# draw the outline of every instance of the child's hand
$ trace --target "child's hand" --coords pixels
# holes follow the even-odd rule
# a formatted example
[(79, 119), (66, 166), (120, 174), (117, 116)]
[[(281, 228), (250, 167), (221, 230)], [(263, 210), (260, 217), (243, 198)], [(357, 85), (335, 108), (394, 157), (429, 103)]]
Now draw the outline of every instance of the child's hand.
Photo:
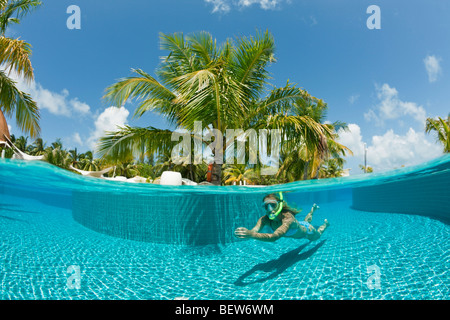
[(238, 238), (243, 238), (241, 239), (247, 238), (251, 238), (253, 233), (252, 231), (247, 229), (248, 228), (240, 227), (235, 230), (235, 236)]
[(321, 208), (316, 204), (314, 203), (312, 208), (314, 209), (312, 210), (316, 210)]

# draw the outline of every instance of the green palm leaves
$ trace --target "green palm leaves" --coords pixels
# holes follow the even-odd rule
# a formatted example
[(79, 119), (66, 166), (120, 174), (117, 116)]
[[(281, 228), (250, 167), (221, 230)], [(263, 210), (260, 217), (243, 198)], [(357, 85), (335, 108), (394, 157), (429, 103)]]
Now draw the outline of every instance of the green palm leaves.
[(426, 123), (426, 127), (425, 129), (426, 133), (435, 132), (437, 136), (437, 141), (438, 141), (443, 144), (444, 148), (444, 153), (450, 153), (450, 113), (446, 120), (442, 119), (444, 118), (438, 117), (437, 119), (427, 118)]
[[(334, 126), (320, 123), (320, 119), (315, 119), (313, 114), (308, 114), (309, 110), (326, 109), (326, 103), (311, 96), (305, 91), (287, 82), (285, 87), (267, 90), (270, 78), (268, 67), (274, 60), (275, 46), (273, 36), (268, 32), (258, 33), (254, 36), (227, 40), (220, 46), (207, 31), (185, 36), (181, 33), (167, 34), (160, 34), (161, 49), (169, 53), (163, 57), (154, 77), (139, 69), (133, 69), (133, 75), (120, 80), (106, 89), (105, 100), (120, 108), (127, 100), (134, 99), (139, 102), (133, 116), (140, 117), (147, 112), (156, 112), (167, 117), (172, 126), (193, 132), (196, 122), (201, 121), (203, 130), (216, 130), (223, 133), (228, 129), (279, 129), (284, 140), (281, 147), (296, 151), (301, 145), (304, 150), (306, 161), (314, 157), (325, 157), (329, 150), (329, 141), (334, 139)], [(169, 152), (175, 143), (170, 140), (172, 132), (151, 127), (147, 128), (122, 127), (100, 139), (99, 153), (103, 155), (113, 155), (119, 158), (125, 158), (131, 154), (137, 155)], [(224, 144), (223, 154), (227, 150)]]
[(18, 74), (22, 76), (27, 80), (33, 80), (33, 69), (29, 57), (31, 54), (31, 45), (22, 40), (3, 37), (0, 37), (0, 43), (1, 53), (0, 57), (5, 64), (9, 67), (5, 70), (8, 72), (14, 69)]
[[(170, 123), (178, 127), (193, 131), (195, 121), (202, 121), (205, 128), (211, 126), (224, 132), (227, 127), (231, 126), (244, 116), (248, 105), (253, 98), (259, 98), (267, 77), (266, 64), (270, 61), (273, 54), (273, 39), (269, 33), (259, 34), (257, 38), (241, 39), (235, 45), (230, 39), (219, 47), (210, 34), (204, 32), (185, 37), (182, 33), (168, 34), (160, 34), (161, 48), (170, 53), (161, 59), (161, 63), (156, 73), (158, 80), (141, 70), (133, 70), (134, 75), (120, 80), (106, 89), (105, 100), (116, 106), (121, 106), (129, 99), (136, 99), (140, 101), (134, 116), (139, 117), (149, 111), (157, 112), (166, 116)], [(100, 148), (101, 153), (113, 152), (113, 149), (106, 149), (102, 138)]]
[(255, 170), (251, 169), (246, 166), (241, 164), (241, 165), (237, 164), (239, 165), (235, 165), (227, 167), (224, 171), (225, 180), (224, 183), (227, 184), (239, 184), (243, 183), (250, 184), (257, 178)]
[(39, 123), (39, 111), (36, 104), (29, 95), (17, 89), (16, 84), (9, 76), (10, 71), (14, 71), (20, 76), (29, 81), (33, 80), (33, 69), (30, 61), (31, 49), (31, 45), (22, 40), (6, 37), (5, 33), (10, 23), (19, 23), (21, 18), (33, 9), (41, 4), (41, 1), (29, 0), (0, 0), (0, 63), (5, 69), (0, 71), (0, 111), (10, 117), (15, 114), (17, 124), (21, 130), (29, 133), (31, 137), (35, 137), (39, 135), (40, 130)]

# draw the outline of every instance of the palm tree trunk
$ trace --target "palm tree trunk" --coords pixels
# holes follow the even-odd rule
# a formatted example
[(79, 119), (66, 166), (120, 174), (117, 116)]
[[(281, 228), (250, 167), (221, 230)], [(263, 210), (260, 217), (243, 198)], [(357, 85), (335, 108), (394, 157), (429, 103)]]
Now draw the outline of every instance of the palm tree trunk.
[(214, 185), (221, 185), (222, 166), (221, 164), (214, 163), (212, 167), (211, 178), (211, 183)]
[(304, 173), (303, 178), (303, 180), (308, 180), (308, 175), (309, 165), (310, 161), (309, 160), (305, 162), (304, 172), (302, 173)]
[(316, 170), (316, 172), (313, 178), (311, 179), (319, 179), (319, 175), (320, 167)]

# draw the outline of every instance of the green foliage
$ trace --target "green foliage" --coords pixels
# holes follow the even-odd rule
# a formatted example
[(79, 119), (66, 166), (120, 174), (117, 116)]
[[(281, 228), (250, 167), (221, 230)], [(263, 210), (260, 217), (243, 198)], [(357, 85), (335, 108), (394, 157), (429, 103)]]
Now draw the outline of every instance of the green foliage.
[[(317, 178), (324, 160), (330, 158), (339, 159), (351, 151), (337, 142), (337, 129), (346, 127), (345, 123), (323, 124), (327, 108), (326, 103), (310, 95), (304, 90), (287, 82), (285, 86), (267, 91), (270, 77), (268, 70), (269, 65), (274, 62), (275, 46), (273, 36), (267, 31), (258, 33), (254, 36), (229, 39), (219, 45), (208, 32), (195, 33), (186, 36), (182, 33), (160, 34), (160, 47), (169, 54), (163, 57), (154, 77), (140, 69), (132, 69), (134, 75), (120, 80), (107, 88), (104, 98), (108, 103), (120, 107), (127, 101), (133, 99), (139, 101), (134, 116), (139, 117), (150, 111), (164, 115), (173, 126), (193, 132), (195, 121), (202, 121), (203, 130), (217, 129), (224, 134), (227, 129), (280, 129), (282, 136), (287, 138), (282, 144), (283, 163), (276, 178), (282, 181)], [(125, 126), (114, 132), (109, 132), (100, 139), (99, 152), (102, 156), (121, 160), (157, 154), (166, 155), (171, 151), (177, 142), (171, 141), (171, 131), (154, 128), (134, 128)], [(249, 166), (227, 168), (222, 180), (227, 183), (241, 179), (236, 171), (252, 169), (257, 176), (260, 169)], [(167, 167), (173, 170), (182, 170), (183, 166), (179, 167), (169, 163)], [(260, 183), (271, 180), (259, 177)]]
[(425, 132), (428, 133), (432, 132), (436, 134), (436, 139), (438, 142), (443, 144), (443, 153), (450, 153), (450, 113), (445, 121), (441, 116), (436, 119), (431, 118), (427, 118), (426, 123)]
[(359, 167), (363, 172), (367, 173), (371, 173), (373, 172), (373, 168), (369, 166), (365, 167), (364, 165), (359, 165)]
[(23, 131), (28, 132), (32, 137), (36, 137), (40, 134), (39, 117), (39, 110), (37, 105), (28, 94), (17, 89), (16, 84), (9, 76), (9, 71), (15, 71), (18, 75), (28, 81), (33, 80), (33, 70), (30, 59), (31, 51), (31, 45), (22, 40), (12, 38), (5, 36), (6, 30), (11, 23), (19, 23), (21, 18), (23, 17), (33, 9), (39, 6), (42, 2), (33, 0), (2, 0), (0, 3), (0, 65), (3, 69), (0, 69), (0, 109), (5, 115), (10, 117), (15, 116), (18, 127)]

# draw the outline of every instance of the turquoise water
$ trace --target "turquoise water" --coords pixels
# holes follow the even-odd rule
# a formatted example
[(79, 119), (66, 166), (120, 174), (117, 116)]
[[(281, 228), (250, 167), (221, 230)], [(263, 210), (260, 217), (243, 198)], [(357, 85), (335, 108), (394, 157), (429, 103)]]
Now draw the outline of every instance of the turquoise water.
[[(450, 255), (449, 233), (450, 199), (450, 157), (446, 156), (420, 166), (383, 174), (297, 183), (263, 188), (233, 187), (209, 187), (138, 185), (87, 178), (38, 162), (0, 160), (0, 299), (298, 299), (450, 299), (449, 267)], [(283, 190), (288, 201), (304, 209), (298, 219), (306, 215), (314, 201), (321, 207), (314, 215), (313, 224), (320, 225), (326, 217), (331, 225), (317, 242), (283, 238), (273, 243), (234, 239), (233, 229), (239, 226), (252, 227), (262, 213), (260, 203), (264, 194)], [(402, 205), (382, 194), (383, 188), (408, 194), (402, 198)], [(387, 208), (397, 204), (394, 211), (380, 212), (381, 204)], [(418, 199), (422, 205), (407, 206)]]

